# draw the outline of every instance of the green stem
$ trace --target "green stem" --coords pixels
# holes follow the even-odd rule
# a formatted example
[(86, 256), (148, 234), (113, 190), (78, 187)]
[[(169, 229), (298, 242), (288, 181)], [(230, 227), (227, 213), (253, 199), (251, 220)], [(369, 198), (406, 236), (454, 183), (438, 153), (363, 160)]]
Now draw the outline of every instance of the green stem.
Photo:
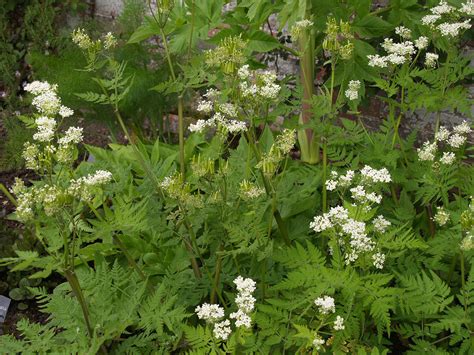
[(12, 203), (16, 208), (18, 205), (18, 204), (16, 200), (13, 196), (8, 190), (1, 182), (0, 185), (0, 191), (4, 193), (7, 198), (8, 198)]
[(183, 181), (185, 180), (185, 160), (184, 137), (184, 127), (183, 104), (183, 98), (181, 94), (178, 99), (178, 126), (179, 148), (179, 155), (180, 171)]
[[(282, 238), (286, 245), (291, 245), (291, 240), (290, 240), (287, 226), (282, 217), (277, 207), (274, 207), (273, 214)], [(274, 198), (273, 195), (275, 195), (276, 200), (276, 195), (274, 190), (271, 185), (271, 183), (263, 171), (260, 170), (260, 172), (266, 193), (268, 197)], [(253, 136), (247, 131), (247, 140), (251, 147), (258, 162), (261, 160), (261, 155), (255, 143)]]
[(467, 316), (468, 309), (466, 296), (465, 281), (465, 264), (463, 252), (461, 250), (460, 254), (460, 258), (461, 276), (461, 283), (463, 298), (464, 302), (463, 303), (465, 313)]
[(93, 329), (91, 325), (88, 307), (78, 279), (75, 273), (68, 269), (67, 268), (64, 272), (66, 278), (71, 287), (72, 290), (81, 307), (86, 326), (89, 336), (92, 340), (93, 336)]
[(215, 269), (213, 287), (211, 294), (210, 299), (211, 304), (215, 303), (216, 299), (217, 292), (220, 281), (220, 278), (222, 266), (222, 255), (220, 254), (224, 249), (224, 247), (222, 243), (219, 248), (219, 252), (217, 254), (216, 271)]
[(127, 249), (127, 248), (121, 239), (119, 235), (114, 235), (113, 238), (114, 240), (120, 248), (126, 257), (129, 263), (135, 270), (139, 276), (143, 281), (146, 281), (147, 279), (146, 275), (143, 272), (135, 261), (134, 259)]
[(323, 182), (322, 189), (322, 209), (324, 213), (327, 212), (327, 188), (326, 186), (328, 165), (327, 162), (327, 144), (326, 139), (324, 139), (323, 144), (323, 173), (322, 184)]

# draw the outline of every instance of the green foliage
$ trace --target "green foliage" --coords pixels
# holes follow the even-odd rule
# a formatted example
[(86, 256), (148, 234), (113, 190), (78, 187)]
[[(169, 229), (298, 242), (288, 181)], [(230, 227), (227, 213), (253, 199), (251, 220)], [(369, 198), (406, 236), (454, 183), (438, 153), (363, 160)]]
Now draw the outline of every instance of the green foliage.
[[(37, 243), (8, 249), (0, 264), (20, 280), (10, 294), (17, 302), (35, 296), (41, 311), (49, 315), (46, 323), (18, 321), (19, 340), (10, 335), (0, 336), (0, 349), (8, 353), (111, 353), (124, 354), (315, 353), (355, 354), (424, 353), (471, 354), (474, 310), (473, 206), (470, 197), (474, 192), (472, 150), (468, 143), (469, 122), (439, 133), (420, 149), (416, 130), (403, 138), (398, 131), (407, 112), (422, 109), (435, 113), (445, 109), (467, 113), (471, 109), (466, 89), (458, 85), (472, 76), (467, 59), (459, 56), (455, 45), (434, 37), (428, 48), (440, 54), (436, 67), (428, 69), (417, 55), (402, 64), (371, 68), (367, 55), (374, 55), (379, 42), (401, 24), (411, 28), (414, 38), (427, 30), (419, 22), (426, 12), (417, 1), (393, 1), (388, 8), (373, 11), (370, 1), (291, 0), (263, 1), (239, 1), (233, 10), (222, 12), (225, 1), (158, 1), (146, 10), (143, 2), (128, 0), (119, 21), (120, 34), (107, 46), (105, 37), (74, 32), (86, 60), (79, 59), (79, 50), (68, 47), (57, 56), (46, 56), (39, 47), (27, 56), (35, 75), (58, 83), (63, 104), (93, 112), (105, 120), (117, 119), (129, 141), (129, 145), (111, 144), (105, 149), (87, 145), (79, 163), (77, 147), (63, 142), (68, 135), (55, 126), (54, 138), (45, 141), (32, 137), (39, 152), (29, 163), (39, 177), (24, 184), (17, 182), (12, 189), (17, 210), (9, 218), (26, 223)], [(262, 56), (287, 51), (300, 58), (303, 72), (317, 60), (317, 87), (313, 77), (296, 80), (262, 72)], [(281, 27), (292, 28), (307, 19), (304, 46), (289, 48), (265, 28), (271, 14), (278, 14)], [(361, 107), (375, 90), (389, 110), (376, 130), (365, 127)], [(163, 114), (178, 112), (178, 146), (164, 142)], [(304, 144), (296, 145), (296, 129), (317, 153), (311, 164), (299, 159)], [(41, 112), (20, 118), (28, 128), (41, 129)], [(224, 316), (205, 318), (206, 302), (221, 310)], [(13, 65), (14, 48), (6, 46), (5, 63)], [(56, 9), (51, 8), (37, 20), (45, 24)], [(28, 11), (28, 27), (34, 23), (36, 7)], [(65, 163), (60, 154), (65, 145), (71, 151)], [(193, 109), (195, 97), (202, 96), (197, 114)], [(185, 113), (193, 122), (186, 132)], [(46, 24), (39, 37), (52, 30)], [(215, 46), (208, 54), (199, 49)], [(58, 281), (51, 289), (49, 280)]]

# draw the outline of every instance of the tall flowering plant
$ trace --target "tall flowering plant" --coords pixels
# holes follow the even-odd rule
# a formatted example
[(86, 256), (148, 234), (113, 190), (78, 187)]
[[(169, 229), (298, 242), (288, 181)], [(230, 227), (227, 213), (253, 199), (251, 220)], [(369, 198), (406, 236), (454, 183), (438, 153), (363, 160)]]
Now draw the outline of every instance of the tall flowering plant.
[(31, 117), (22, 117), (29, 127), (35, 129), (32, 142), (25, 143), (23, 154), (27, 168), (32, 170), (39, 176), (39, 180), (31, 181), (28, 185), (22, 180), (17, 178), (11, 189), (11, 198), (16, 207), (15, 216), (21, 222), (35, 226), (36, 236), (48, 254), (48, 258), (40, 260), (37, 252), (27, 253), (19, 253), (19, 258), (14, 258), (11, 263), (23, 261), (23, 265), (41, 267), (45, 270), (39, 273), (37, 277), (46, 277), (54, 270), (65, 276), (82, 309), (86, 329), (91, 338), (93, 334), (93, 328), (90, 323), (88, 306), (75, 272), (85, 224), (84, 215), (87, 211), (94, 210), (104, 202), (106, 186), (111, 183), (113, 176), (108, 170), (97, 170), (86, 175), (80, 173), (74, 166), (78, 153), (77, 145), (83, 140), (83, 131), (81, 127), (70, 127), (66, 130), (61, 130), (62, 120), (74, 115), (73, 110), (61, 104), (61, 99), (58, 95), (57, 86), (46, 82), (36, 81), (26, 85), (24, 89), (33, 96), (32, 105), (37, 112)]

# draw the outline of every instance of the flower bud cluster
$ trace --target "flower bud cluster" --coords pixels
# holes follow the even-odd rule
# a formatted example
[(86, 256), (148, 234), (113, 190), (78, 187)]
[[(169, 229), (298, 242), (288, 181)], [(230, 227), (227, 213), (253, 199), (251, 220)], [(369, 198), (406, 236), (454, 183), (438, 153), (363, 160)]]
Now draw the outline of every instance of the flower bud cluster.
[(353, 34), (352, 34), (349, 22), (345, 22), (341, 20), (338, 25), (336, 18), (330, 17), (326, 24), (326, 31), (325, 29), (326, 36), (323, 42), (323, 48), (329, 55), (334, 56), (339, 56), (345, 60), (351, 58), (353, 52), (354, 46), (353, 40), (354, 38)]
[(274, 175), (278, 169), (280, 163), (290, 152), (296, 143), (296, 134), (295, 130), (289, 129), (284, 129), (276, 138), (274, 143), (270, 149), (268, 153), (263, 154), (262, 158), (256, 167), (262, 170), (265, 175), (270, 176)]
[(239, 193), (241, 198), (245, 200), (252, 200), (257, 198), (265, 194), (265, 190), (254, 183), (248, 181), (248, 180), (244, 180), (240, 183), (239, 188)]
[(171, 198), (183, 204), (188, 207), (202, 207), (202, 200), (200, 195), (196, 195), (191, 193), (191, 187), (189, 183), (183, 181), (181, 174), (177, 173), (167, 177), (166, 176), (160, 184), (160, 186), (167, 195)]
[(302, 34), (313, 27), (314, 23), (308, 19), (304, 19), (296, 22), (295, 23), (291, 28), (290, 33), (293, 41), (295, 41), (301, 38)]
[(246, 59), (244, 53), (247, 46), (247, 41), (242, 40), (241, 36), (232, 36), (224, 38), (216, 48), (206, 52), (206, 63), (212, 67), (220, 67), (225, 74), (234, 74), (239, 67), (244, 63)]
[(117, 44), (117, 40), (111, 32), (109, 32), (103, 36), (103, 40), (99, 39), (95, 41), (91, 39), (84, 29), (78, 28), (72, 31), (71, 37), (73, 42), (81, 49), (85, 51), (94, 52), (98, 52), (102, 48), (108, 50), (114, 48)]

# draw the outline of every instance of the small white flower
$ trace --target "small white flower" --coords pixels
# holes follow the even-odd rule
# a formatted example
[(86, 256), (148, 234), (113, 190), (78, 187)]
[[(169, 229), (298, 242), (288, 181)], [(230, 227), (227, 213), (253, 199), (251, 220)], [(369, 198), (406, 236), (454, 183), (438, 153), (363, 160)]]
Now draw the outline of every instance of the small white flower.
[(321, 216), (315, 216), (313, 222), (310, 223), (310, 228), (314, 230), (317, 233), (321, 232), (325, 230), (333, 227), (332, 223), (331, 222), (327, 216), (323, 215)]
[(256, 288), (256, 282), (250, 278), (244, 278), (241, 276), (239, 276), (233, 281), (236, 286), (237, 290), (242, 293), (248, 293), (250, 294), (254, 292)]
[(445, 141), (449, 138), (450, 134), (450, 132), (446, 127), (442, 126), (438, 129), (440, 130), (435, 134), (435, 140), (440, 142)]
[(232, 319), (235, 319), (235, 326), (239, 328), (240, 327), (250, 328), (251, 326), (251, 318), (244, 311), (240, 309), (236, 312), (231, 313), (229, 317)]
[(229, 320), (225, 320), (221, 322), (219, 322), (214, 324), (213, 333), (215, 338), (223, 340), (227, 340), (228, 338), (231, 333), (230, 322)]
[(214, 323), (223, 318), (224, 316), (224, 309), (220, 306), (216, 304), (211, 304), (205, 303), (200, 306), (196, 307), (195, 311), (199, 319), (203, 319), (208, 322), (210, 323)]
[(237, 74), (240, 79), (245, 80), (249, 78), (250, 76), (250, 74), (249, 65), (243, 65), (237, 72)]
[(466, 21), (458, 23), (442, 23), (437, 26), (437, 28), (441, 33), (444, 36), (453, 38), (458, 36), (462, 30), (466, 30), (471, 28), (470, 20), (466, 20)]
[(438, 61), (439, 55), (435, 53), (426, 53), (425, 62), (425, 66), (428, 68), (432, 68), (436, 67), (436, 62)]
[(441, 158), (440, 157), (440, 162), (445, 165), (449, 165), (453, 164), (456, 159), (455, 153), (451, 152), (444, 152)]
[(428, 141), (424, 143), (422, 148), (418, 148), (417, 150), (418, 154), (418, 157), (420, 161), (433, 161), (435, 157), (435, 154), (437, 150), (437, 146), (436, 142), (431, 143)]
[(373, 261), (373, 265), (378, 269), (383, 269), (385, 260), (385, 254), (378, 252), (379, 253), (375, 253), (372, 257)]
[(315, 349), (315, 350), (319, 351), (325, 343), (325, 340), (317, 335), (316, 335), (314, 340), (313, 341), (313, 346)]
[(433, 219), (439, 226), (444, 226), (450, 219), (450, 215), (443, 207), (439, 207)]
[(65, 106), (61, 105), (59, 111), (59, 115), (64, 118), (66, 118), (72, 116), (74, 113), (75, 112), (71, 109)]
[(39, 95), (46, 92), (53, 91), (54, 91), (56, 87), (55, 86), (51, 86), (48, 82), (34, 81), (31, 83), (29, 83), (24, 86), (24, 90), (34, 95)]
[(429, 26), (432, 25), (440, 19), (442, 17), (439, 15), (425, 15), (421, 20), (422, 24), (425, 25)]
[(471, 128), (469, 124), (465, 119), (462, 123), (456, 126), (454, 126), (453, 130), (454, 132), (462, 135), (466, 135), (471, 133)]
[(344, 322), (344, 318), (338, 315), (336, 318), (336, 320), (334, 322), (334, 330), (339, 331), (339, 330), (343, 330), (345, 329)]
[(345, 95), (348, 99), (352, 101), (358, 99), (358, 93), (361, 84), (359, 80), (351, 80), (348, 85), (348, 89), (345, 91)]
[(474, 15), (474, 2), (468, 0), (468, 2), (464, 3), (459, 10), (460, 12), (469, 16), (470, 16)]
[(332, 191), (336, 189), (337, 187), (337, 181), (333, 180), (327, 180), (326, 183), (326, 188), (328, 191)]
[(199, 112), (201, 112), (205, 114), (210, 114), (213, 109), (213, 103), (210, 101), (201, 101), (198, 103), (197, 110)]
[(221, 112), (228, 117), (236, 117), (237, 115), (237, 109), (233, 104), (229, 103), (226, 103), (219, 105), (219, 107), (220, 112)]
[(424, 49), (428, 47), (429, 39), (427, 37), (423, 36), (421, 36), (414, 42), (416, 47), (420, 50)]
[(403, 26), (399, 26), (395, 28), (395, 33), (401, 37), (406, 39), (410, 39), (411, 37), (411, 30)]
[(81, 142), (83, 138), (83, 129), (79, 127), (70, 127), (65, 133), (63, 137), (58, 140), (59, 145), (67, 145), (72, 143), (77, 144)]
[(375, 55), (368, 55), (369, 62), (369, 66), (374, 67), (385, 68), (388, 66), (388, 62), (386, 57), (381, 56), (377, 54)]
[(465, 136), (458, 134), (460, 133), (456, 133), (452, 135), (448, 138), (447, 144), (454, 148), (459, 148), (463, 146), (466, 142), (467, 138)]
[(431, 9), (432, 14), (437, 15), (441, 15), (450, 13), (455, 10), (455, 8), (449, 5), (448, 5), (446, 1), (440, 1), (439, 5), (436, 6), (432, 8)]
[(315, 305), (319, 307), (319, 311), (323, 314), (335, 313), (335, 305), (334, 298), (333, 298), (329, 296), (324, 296), (318, 298), (314, 300)]
[(373, 225), (375, 230), (380, 233), (384, 233), (386, 230), (391, 224), (391, 222), (387, 220), (381, 215), (378, 215), (373, 221)]

